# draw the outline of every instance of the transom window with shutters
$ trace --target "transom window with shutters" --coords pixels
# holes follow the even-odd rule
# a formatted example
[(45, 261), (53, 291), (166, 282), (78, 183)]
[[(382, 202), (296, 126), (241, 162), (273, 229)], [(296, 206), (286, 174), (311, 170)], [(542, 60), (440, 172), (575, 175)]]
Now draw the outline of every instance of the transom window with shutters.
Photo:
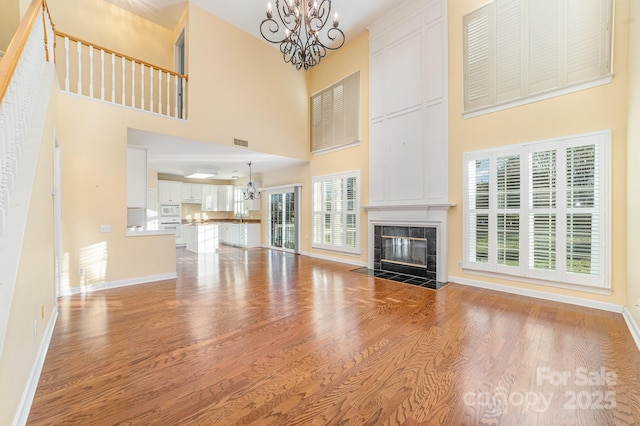
[(312, 125), (311, 146), (311, 151), (315, 153), (359, 143), (359, 72), (356, 72), (335, 84), (311, 96), (311, 121)]
[(466, 153), (464, 157), (464, 256), (463, 265), (465, 269), (517, 276), (563, 284), (610, 288), (608, 264), (610, 259), (608, 239), (610, 203), (608, 186), (609, 170), (610, 130), (553, 140)]
[(350, 253), (359, 254), (359, 172), (355, 171), (347, 173), (314, 177), (313, 182), (313, 236), (312, 247)]
[(496, 0), (465, 16), (463, 22), (464, 111), (467, 116), (523, 104), (610, 82), (612, 73), (611, 56), (612, 34), (612, 0)]

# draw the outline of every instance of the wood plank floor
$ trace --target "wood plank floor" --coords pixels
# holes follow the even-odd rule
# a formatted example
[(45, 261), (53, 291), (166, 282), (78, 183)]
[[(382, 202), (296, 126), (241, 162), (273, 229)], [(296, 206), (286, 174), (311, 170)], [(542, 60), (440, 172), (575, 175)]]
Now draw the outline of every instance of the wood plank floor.
[(215, 424), (306, 425), (345, 424), (522, 425), (640, 425), (640, 356), (621, 315), (453, 284), (436, 291), (352, 273), (349, 266), (263, 249), (221, 248), (217, 254), (199, 256), (178, 250), (178, 279), (61, 298), (57, 323), (30, 414), (29, 425), (51, 424), (104, 425), (118, 424), (155, 425)]

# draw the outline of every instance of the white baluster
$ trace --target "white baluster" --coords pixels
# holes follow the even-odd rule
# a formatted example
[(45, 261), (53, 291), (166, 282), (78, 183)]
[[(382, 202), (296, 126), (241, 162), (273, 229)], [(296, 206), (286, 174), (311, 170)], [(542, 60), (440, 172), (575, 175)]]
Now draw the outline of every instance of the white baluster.
[(178, 98), (178, 77), (176, 74), (174, 77), (174, 96), (175, 94), (174, 101), (174, 113), (175, 113), (174, 117), (178, 117), (178, 103), (179, 105)]
[(149, 71), (150, 77), (149, 76), (150, 85), (150, 100), (149, 105), (150, 109), (149, 110), (150, 112), (154, 112), (154, 101), (153, 97), (154, 93), (153, 76), (154, 72), (153, 71), (153, 67), (150, 67), (150, 73)]
[(170, 117), (171, 115), (171, 108), (170, 95), (171, 97), (170, 89), (170, 85), (171, 77), (170, 73), (167, 72), (166, 93), (167, 98), (166, 107), (166, 115)]
[(124, 105), (126, 104), (125, 93), (125, 58), (121, 56), (122, 81), (121, 92), (121, 104)]
[(76, 42), (77, 46), (78, 68), (78, 83), (77, 87), (78, 89), (76, 93), (81, 94), (82, 94), (82, 72), (81, 65), (82, 61), (81, 57), (82, 47), (82, 43), (78, 41), (79, 42)]
[(140, 109), (144, 110), (145, 108), (145, 103), (144, 84), (145, 68), (144, 64), (141, 64), (141, 107)]
[(65, 91), (69, 93), (69, 38), (65, 36), (64, 38), (65, 54)]
[(93, 46), (91, 45), (90, 44), (89, 49), (90, 74), (89, 81), (90, 79), (89, 88), (89, 95), (90, 97), (94, 97), (94, 86), (93, 82), (94, 78), (94, 73), (93, 52)]
[(111, 88), (112, 86), (111, 101), (112, 103), (116, 103), (115, 92), (115, 54), (111, 52), (111, 59), (112, 69), (111, 76), (112, 74)]
[(105, 80), (105, 63), (104, 65), (105, 54), (104, 50), (100, 49), (101, 55), (101, 100), (103, 100), (104, 102), (105, 96), (105, 88), (104, 84)]
[(162, 81), (163, 71), (159, 69), (158, 74), (158, 113), (162, 115)]
[(132, 81), (131, 87), (132, 93), (132, 102), (131, 107), (134, 108), (135, 108), (135, 61), (132, 61), (131, 73)]

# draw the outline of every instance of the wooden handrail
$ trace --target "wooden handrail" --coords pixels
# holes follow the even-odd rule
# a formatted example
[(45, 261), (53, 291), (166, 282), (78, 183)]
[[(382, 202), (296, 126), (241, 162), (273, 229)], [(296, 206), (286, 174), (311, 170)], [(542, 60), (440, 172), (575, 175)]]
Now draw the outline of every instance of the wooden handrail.
[(39, 12), (43, 5), (43, 0), (33, 0), (12, 39), (0, 63), (0, 102), (3, 99), (19, 60), (25, 45), (28, 39)]
[(70, 35), (61, 31), (55, 30), (56, 35), (82, 44), (88, 46), (92, 46), (96, 49), (102, 50), (109, 54), (113, 54), (118, 57), (119, 57), (156, 69), (185, 80), (188, 81), (188, 76), (167, 69), (130, 56), (122, 53), (117, 52), (105, 47), (87, 41)]

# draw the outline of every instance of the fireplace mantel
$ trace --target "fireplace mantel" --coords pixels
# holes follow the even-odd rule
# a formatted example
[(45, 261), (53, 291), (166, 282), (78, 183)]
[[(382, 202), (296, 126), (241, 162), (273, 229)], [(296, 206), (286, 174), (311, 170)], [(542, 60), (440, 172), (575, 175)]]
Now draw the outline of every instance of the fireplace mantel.
[(367, 211), (396, 211), (417, 210), (440, 209), (446, 209), (457, 206), (455, 203), (435, 203), (431, 204), (404, 204), (400, 205), (386, 204), (381, 204), (367, 205), (362, 207)]

